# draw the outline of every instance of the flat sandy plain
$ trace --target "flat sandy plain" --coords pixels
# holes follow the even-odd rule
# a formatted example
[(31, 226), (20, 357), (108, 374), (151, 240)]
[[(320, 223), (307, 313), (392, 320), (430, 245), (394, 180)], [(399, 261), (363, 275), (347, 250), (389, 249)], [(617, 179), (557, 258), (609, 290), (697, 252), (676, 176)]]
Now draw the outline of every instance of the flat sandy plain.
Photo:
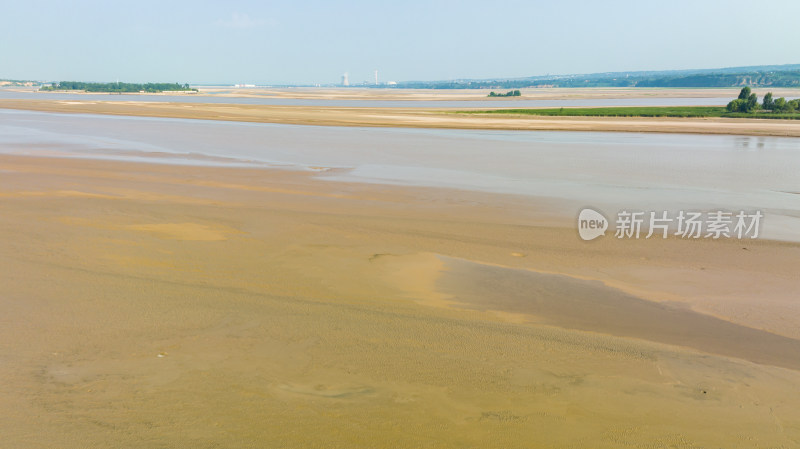
[(159, 102), (136, 101), (134, 94), (131, 101), (103, 101), (102, 96), (88, 95), (86, 101), (77, 101), (0, 99), (0, 108), (51, 112), (182, 118), (307, 125), (471, 129), (648, 132), (718, 134), (800, 137), (800, 120), (739, 119), (719, 118), (580, 117), (554, 117), (525, 115), (513, 116), (490, 114), (458, 114), (454, 112), (471, 108), (447, 109), (413, 108), (302, 106)]
[(1, 446), (14, 448), (155, 447), (258, 447), (739, 448), (796, 447), (800, 442), (800, 307), (797, 301), (800, 244), (757, 240), (617, 240), (579, 241), (571, 219), (560, 226), (542, 218), (551, 205), (535, 198), (449, 190), (322, 181), (309, 172), (239, 168), (197, 167), (0, 155), (0, 423)]

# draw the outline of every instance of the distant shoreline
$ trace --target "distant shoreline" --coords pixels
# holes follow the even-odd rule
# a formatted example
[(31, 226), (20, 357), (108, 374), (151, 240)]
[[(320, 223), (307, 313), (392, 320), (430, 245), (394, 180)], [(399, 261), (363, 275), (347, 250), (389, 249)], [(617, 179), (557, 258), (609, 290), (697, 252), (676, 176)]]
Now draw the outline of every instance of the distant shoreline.
[[(625, 99), (644, 98), (735, 98), (740, 90), (735, 88), (563, 88), (539, 88), (521, 89), (521, 97), (487, 97), (488, 89), (453, 89), (443, 90), (402, 88), (404, 89), (383, 89), (352, 87), (346, 88), (326, 88), (312, 87), (278, 88), (263, 87), (253, 88), (243, 88), (215, 86), (198, 86), (198, 92), (190, 95), (201, 97), (262, 98), (343, 100), (461, 101), (504, 101), (512, 108), (518, 101), (535, 100)], [(41, 93), (43, 98), (47, 98), (47, 93), (58, 94), (67, 93), (71, 94), (102, 97), (109, 93), (77, 91), (43, 91), (21, 86), (4, 86), (8, 90), (24, 92)], [(773, 92), (776, 97), (800, 97), (800, 88), (752, 88), (761, 97), (768, 92)], [(147, 93), (131, 92), (124, 95), (179, 95), (182, 93)]]
[(76, 113), (213, 120), (304, 125), (360, 127), (392, 127), (499, 130), (534, 130), (680, 133), (800, 137), (800, 122), (793, 120), (772, 120), (741, 118), (608, 117), (542, 116), (501, 116), (490, 114), (453, 114), (465, 109), (337, 107), (284, 106), (166, 102), (162, 103), (130, 102), (35, 100), (1, 99), (0, 108), (60, 113)]
[(118, 94), (127, 93), (196, 93), (198, 89), (192, 88), (189, 84), (169, 83), (104, 83), (69, 81), (62, 81), (54, 84), (41, 86), (39, 91), (44, 92), (58, 92), (62, 91), (73, 92), (86, 92)]
[(775, 113), (768, 111), (760, 111), (748, 113), (736, 112), (729, 112), (723, 107), (685, 106), (657, 106), (653, 107), (573, 107), (551, 108), (500, 109), (477, 111), (458, 111), (463, 114), (486, 114), (523, 116), (528, 115), (540, 116), (589, 117), (659, 117), (698, 118), (719, 118), (783, 120), (800, 120), (800, 112), (795, 111), (787, 113)]

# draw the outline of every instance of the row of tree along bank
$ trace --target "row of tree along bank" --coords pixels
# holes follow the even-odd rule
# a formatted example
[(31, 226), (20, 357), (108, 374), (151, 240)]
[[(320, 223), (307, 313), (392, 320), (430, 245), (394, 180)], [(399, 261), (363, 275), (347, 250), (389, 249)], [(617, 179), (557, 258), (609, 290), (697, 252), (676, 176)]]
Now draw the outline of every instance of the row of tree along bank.
[(761, 110), (770, 111), (774, 113), (791, 113), (796, 111), (800, 111), (800, 99), (787, 101), (783, 96), (777, 99), (773, 99), (773, 94), (770, 92), (765, 95), (761, 104), (759, 106), (757, 95), (751, 91), (751, 88), (746, 86), (740, 92), (738, 98), (729, 102), (726, 108), (728, 112), (736, 112), (753, 113)]

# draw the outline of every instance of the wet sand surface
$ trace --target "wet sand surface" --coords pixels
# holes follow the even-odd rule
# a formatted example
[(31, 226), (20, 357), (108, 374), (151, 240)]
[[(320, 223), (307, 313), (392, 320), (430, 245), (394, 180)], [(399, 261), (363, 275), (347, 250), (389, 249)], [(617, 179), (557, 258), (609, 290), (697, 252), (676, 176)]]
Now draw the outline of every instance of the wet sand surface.
[[(654, 240), (581, 242), (571, 226), (554, 224), (547, 214), (555, 206), (546, 199), (461, 190), (389, 186), (319, 180), (314, 173), (244, 168), (174, 166), (128, 162), (0, 155), (0, 430), (4, 447), (46, 448), (125, 447), (285, 447), (710, 448), (794, 447), (800, 440), (800, 374), (789, 352), (800, 328), (797, 299), (800, 244), (767, 241)], [(683, 320), (706, 326), (711, 333), (682, 340), (665, 324), (684, 325)], [(530, 289), (539, 293), (536, 309), (529, 307)], [(555, 297), (583, 307), (566, 311)], [(469, 295), (485, 290), (493, 303)], [(774, 346), (752, 355), (759, 342)], [(509, 281), (497, 286), (488, 281), (495, 277)], [(615, 315), (610, 307), (631, 308)]]
[(600, 282), (576, 279), (561, 275), (546, 274), (482, 264), (445, 257), (446, 269), (438, 284), (442, 290), (452, 296), (451, 301), (463, 307), (531, 316), (534, 322), (567, 328), (642, 339), (694, 348), (704, 352), (719, 354), (792, 369), (800, 369), (800, 340), (786, 337), (736, 324), (690, 310), (683, 304), (647, 301), (606, 286)]
[(800, 138), (634, 133), (568, 132), (328, 127), (218, 121), (0, 110), (0, 153), (152, 162), (157, 163), (280, 168), (312, 172), (320, 180), (446, 188), (547, 198), (552, 207), (537, 211), (539, 219), (546, 215), (560, 218), (559, 224), (572, 225), (576, 211), (588, 204), (612, 216), (618, 210), (703, 210), (762, 210), (765, 215), (759, 235), (769, 239), (800, 241), (800, 196), (792, 192), (800, 192)]

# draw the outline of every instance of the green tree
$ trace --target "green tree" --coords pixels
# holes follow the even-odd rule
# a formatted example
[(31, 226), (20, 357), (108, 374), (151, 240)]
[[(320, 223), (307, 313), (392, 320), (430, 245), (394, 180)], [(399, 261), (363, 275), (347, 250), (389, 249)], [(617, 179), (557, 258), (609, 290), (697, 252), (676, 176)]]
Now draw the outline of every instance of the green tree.
[(757, 111), (760, 107), (757, 100), (757, 95), (751, 93), (747, 98), (743, 99), (736, 99), (728, 103), (726, 109), (730, 112), (735, 112), (752, 113)]
[(738, 97), (738, 99), (745, 100), (747, 100), (751, 94), (751, 88), (748, 86), (746, 86), (742, 88)]
[(762, 103), (762, 108), (766, 110), (772, 110), (774, 105), (773, 96), (772, 92), (768, 92), (764, 97)]
[(773, 112), (780, 112), (784, 113), (791, 112), (795, 109), (793, 102), (787, 102), (784, 97), (780, 97), (774, 101)]
[(735, 99), (728, 103), (727, 107), (726, 108), (728, 112), (742, 112), (744, 108), (745, 110), (746, 104), (746, 100), (742, 99)]
[(759, 106), (756, 94), (752, 93), (747, 99), (746, 106), (746, 111), (743, 112), (748, 112), (748, 113), (757, 111), (759, 108)]

